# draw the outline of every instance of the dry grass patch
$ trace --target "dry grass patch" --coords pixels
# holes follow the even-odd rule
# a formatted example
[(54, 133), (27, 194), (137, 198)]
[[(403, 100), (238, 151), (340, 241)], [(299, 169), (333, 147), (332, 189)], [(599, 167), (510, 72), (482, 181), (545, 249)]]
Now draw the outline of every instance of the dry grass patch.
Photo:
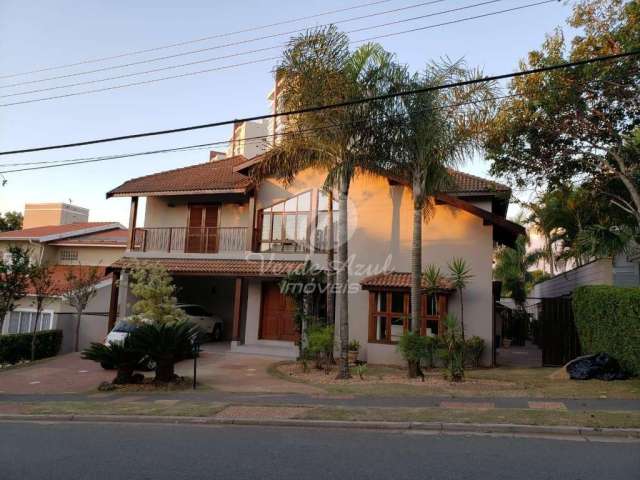
[(313, 420), (371, 421), (424, 422), (463, 423), (487, 423), (533, 425), (562, 426), (575, 426), (601, 428), (640, 428), (640, 412), (612, 412), (604, 411), (582, 412), (563, 412), (538, 410), (514, 409), (478, 410), (430, 408), (356, 408), (334, 407), (318, 407), (304, 414), (301, 418)]
[(422, 395), (466, 397), (587, 398), (640, 399), (640, 379), (606, 382), (598, 380), (578, 381), (550, 378), (557, 369), (551, 368), (501, 368), (467, 370), (465, 382), (457, 383), (447, 381), (441, 369), (427, 370), (425, 381), (407, 378), (406, 369), (401, 367), (372, 365), (367, 367), (364, 378), (360, 379), (354, 372), (351, 380), (335, 380), (336, 372), (334, 368), (327, 374), (322, 370), (311, 368), (305, 373), (299, 363), (291, 362), (280, 362), (269, 369), (271, 374), (283, 379), (296, 382), (302, 382), (325, 389), (329, 394), (337, 395), (418, 396)]
[(30, 403), (20, 404), (20, 411), (15, 413), (27, 414), (74, 415), (84, 414), (89, 415), (137, 415), (160, 416), (183, 416), (206, 417), (213, 416), (222, 410), (226, 405), (219, 403), (194, 403), (180, 402), (176, 404), (163, 404), (152, 402), (91, 402), (64, 402)]

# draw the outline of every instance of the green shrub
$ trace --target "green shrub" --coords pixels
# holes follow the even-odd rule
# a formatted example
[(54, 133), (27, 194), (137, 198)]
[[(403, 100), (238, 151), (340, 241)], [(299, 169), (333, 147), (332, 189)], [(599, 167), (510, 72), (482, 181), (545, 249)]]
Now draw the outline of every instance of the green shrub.
[(427, 357), (427, 339), (428, 337), (420, 335), (411, 331), (408, 331), (402, 335), (397, 345), (397, 350), (407, 362), (419, 362)]
[(94, 361), (99, 363), (104, 367), (115, 368), (117, 372), (116, 376), (112, 383), (117, 384), (124, 384), (133, 383), (134, 375), (134, 371), (141, 367), (145, 354), (133, 349), (130, 344), (130, 337), (128, 337), (122, 342), (118, 342), (107, 345), (99, 343), (92, 343), (90, 347), (86, 349), (82, 352), (82, 358)]
[(468, 362), (473, 368), (477, 368), (479, 365), (481, 357), (485, 347), (485, 343), (483, 339), (477, 336), (474, 336), (466, 340), (466, 347), (465, 357)]
[(328, 369), (331, 359), (334, 347), (334, 331), (333, 326), (325, 326), (313, 325), (308, 328), (308, 346), (307, 350), (310, 356), (316, 359), (316, 367)]
[(454, 382), (463, 381), (464, 377), (465, 342), (463, 341), (461, 328), (455, 316), (448, 314), (445, 318), (444, 322), (445, 328), (445, 332), (442, 338), (442, 343), (440, 352), (446, 368), (446, 375), (449, 380)]
[[(31, 360), (31, 347), (32, 333), (21, 333), (17, 334), (0, 335), (0, 364), (6, 363), (10, 364), (14, 364), (24, 360)], [(50, 357), (57, 355), (61, 347), (62, 343), (63, 334), (61, 330), (45, 330), (36, 332), (35, 347), (35, 359), (40, 359)]]
[(575, 322), (583, 353), (588, 354), (605, 352), (614, 357), (627, 372), (633, 375), (640, 375), (640, 288), (633, 288), (606, 286), (584, 286), (576, 289), (573, 293), (573, 306)]

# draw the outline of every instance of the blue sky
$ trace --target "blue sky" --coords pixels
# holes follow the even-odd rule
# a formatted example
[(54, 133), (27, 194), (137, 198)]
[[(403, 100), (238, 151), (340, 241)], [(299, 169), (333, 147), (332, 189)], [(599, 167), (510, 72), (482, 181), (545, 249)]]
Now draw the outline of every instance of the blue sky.
[[(194, 0), (74, 1), (1, 0), (0, 5), (0, 76), (163, 45), (257, 26), (369, 2), (365, 0), (247, 1), (243, 2)], [(0, 150), (59, 143), (217, 121), (267, 112), (266, 95), (273, 85), (272, 68), (275, 62), (262, 63), (140, 86), (49, 101), (0, 108)], [(514, 71), (526, 52), (539, 46), (545, 34), (564, 24), (571, 6), (559, 2), (487, 18), (381, 39), (380, 43), (416, 71), (428, 61), (445, 55), (453, 59), (464, 57), (470, 66), (481, 66), (487, 74)], [(74, 204), (90, 208), (92, 221), (112, 220), (127, 223), (128, 199), (105, 199), (105, 192), (129, 178), (208, 160), (208, 152), (200, 150), (115, 160), (93, 164), (5, 175), (8, 183), (0, 189), (0, 211), (23, 209), (24, 202), (72, 200)], [(227, 140), (231, 128), (220, 128), (139, 140), (0, 158), (0, 164), (97, 156)], [(12, 78), (0, 79), (0, 85), (103, 67), (306, 27), (421, 3), (417, 0), (391, 0), (381, 4), (268, 29), (122, 59)], [(0, 95), (123, 74), (281, 44), (286, 36), (158, 62), (68, 79), (0, 89)], [(352, 34), (354, 40), (428, 25), (530, 3), (535, 0), (502, 0), (495, 4)], [(107, 86), (275, 56), (275, 50), (175, 70), (78, 87), (0, 99), (0, 103)], [(339, 25), (345, 31), (478, 3), (483, 0), (444, 0), (440, 3)], [(468, 162), (461, 170), (485, 176), (489, 165), (479, 158)]]

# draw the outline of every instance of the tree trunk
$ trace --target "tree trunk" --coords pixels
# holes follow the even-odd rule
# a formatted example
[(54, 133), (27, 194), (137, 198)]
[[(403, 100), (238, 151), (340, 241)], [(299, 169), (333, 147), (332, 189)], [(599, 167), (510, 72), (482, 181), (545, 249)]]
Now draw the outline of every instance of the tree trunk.
[(36, 339), (36, 335), (38, 323), (41, 315), (42, 306), (42, 302), (39, 300), (37, 300), (36, 317), (33, 328), (32, 332), (31, 349), (31, 361), (35, 361)]
[(327, 269), (326, 276), (327, 280), (326, 303), (326, 324), (335, 326), (335, 295), (334, 290), (335, 280), (334, 257), (334, 230), (333, 197), (333, 193), (331, 190), (328, 194), (328, 218), (327, 235), (329, 239), (327, 254)]
[(338, 258), (336, 272), (336, 279), (337, 295), (340, 299), (339, 306), (340, 355), (339, 368), (337, 378), (344, 379), (350, 378), (348, 359), (349, 327), (348, 310), (348, 201), (348, 196), (350, 177), (345, 173), (340, 180), (339, 205), (338, 240)]
[(115, 384), (128, 384), (132, 383), (132, 379), (134, 370), (129, 367), (119, 367), (117, 370), (116, 376), (112, 383)]
[(175, 371), (175, 362), (173, 358), (169, 359), (167, 358), (165, 359), (158, 359), (155, 372), (155, 381), (166, 383), (171, 382), (176, 378)]
[(460, 305), (461, 335), (464, 344), (465, 338), (464, 315), (464, 311), (463, 294), (462, 289), (458, 289), (458, 292), (460, 301)]
[(303, 293), (303, 315), (301, 320), (300, 337), (300, 356), (302, 360), (307, 360), (308, 339), (308, 321), (311, 315), (313, 298), (311, 294), (307, 293)]
[(76, 314), (75, 336), (74, 345), (74, 352), (78, 352), (79, 350), (79, 339), (80, 327), (82, 312), (82, 310), (78, 310)]
[(411, 330), (415, 333), (420, 333), (420, 325), (421, 321), (420, 314), (421, 287), (422, 267), (422, 223), (423, 217), (422, 212), (422, 208), (419, 207), (418, 203), (414, 198), (413, 225), (413, 231), (411, 257)]

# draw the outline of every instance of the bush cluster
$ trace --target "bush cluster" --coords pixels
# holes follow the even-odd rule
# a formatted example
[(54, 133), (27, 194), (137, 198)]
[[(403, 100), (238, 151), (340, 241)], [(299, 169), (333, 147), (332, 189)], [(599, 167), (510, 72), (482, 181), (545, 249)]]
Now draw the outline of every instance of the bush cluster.
[(617, 287), (616, 286), (585, 286), (577, 288), (573, 293), (573, 306), (575, 322), (583, 354), (592, 354), (602, 352), (608, 353), (617, 360), (625, 371), (633, 375), (640, 375), (640, 288)]
[[(31, 359), (31, 351), (32, 333), (0, 335), (0, 364), (15, 364), (21, 361)], [(57, 355), (61, 348), (63, 335), (62, 330), (46, 330), (36, 332), (35, 355), (35, 359), (40, 359), (50, 357)]]

